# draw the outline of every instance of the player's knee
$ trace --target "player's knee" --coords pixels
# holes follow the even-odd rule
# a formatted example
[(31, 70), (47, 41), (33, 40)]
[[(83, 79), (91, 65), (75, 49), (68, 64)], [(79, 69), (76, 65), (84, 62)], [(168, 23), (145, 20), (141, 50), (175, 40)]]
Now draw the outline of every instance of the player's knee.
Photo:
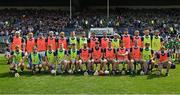
[(91, 62), (94, 63), (94, 59), (92, 59)]
[(72, 62), (68, 61), (67, 60), (67, 64), (70, 64)]
[(39, 64), (39, 68), (42, 68), (42, 64)]
[(91, 63), (91, 60), (88, 60), (88, 64)]
[(36, 65), (35, 64), (35, 68), (38, 68), (40, 66)]
[(107, 59), (104, 59), (104, 63), (107, 63)]
[(64, 64), (67, 64), (67, 62), (68, 61), (64, 60)]
[(79, 63), (82, 64), (82, 60), (79, 60)]

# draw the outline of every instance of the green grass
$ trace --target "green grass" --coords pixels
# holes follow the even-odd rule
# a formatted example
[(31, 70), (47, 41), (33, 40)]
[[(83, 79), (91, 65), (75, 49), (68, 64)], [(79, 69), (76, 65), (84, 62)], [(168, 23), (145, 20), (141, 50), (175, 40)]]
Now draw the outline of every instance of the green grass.
[(138, 94), (136, 93), (145, 94), (145, 93), (152, 94), (168, 94), (166, 93), (173, 94), (180, 94), (180, 64), (179, 66), (178, 64), (176, 69), (171, 69), (170, 72), (170, 76), (166, 77), (162, 76), (160, 77), (154, 76), (156, 75), (136, 76), (132, 77), (127, 75), (123, 76), (83, 76), (74, 75), (60, 76), (52, 76), (48, 74), (43, 74), (31, 75), (31, 74), (27, 72), (19, 78), (15, 78), (10, 74), (8, 69), (8, 65), (6, 65), (6, 62), (2, 56), (0, 58), (0, 94), (5, 94), (3, 93), (12, 94), (26, 94), (30, 93), (35, 94), (55, 94), (59, 93), (72, 94), (81, 94), (85, 93), (92, 94), (110, 94), (129, 93), (127, 94), (133, 93)]

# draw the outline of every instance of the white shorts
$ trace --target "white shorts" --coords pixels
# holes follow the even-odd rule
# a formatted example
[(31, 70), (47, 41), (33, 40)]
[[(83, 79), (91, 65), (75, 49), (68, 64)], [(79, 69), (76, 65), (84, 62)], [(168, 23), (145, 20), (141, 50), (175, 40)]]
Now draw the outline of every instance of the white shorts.
[(175, 53), (178, 54), (180, 54), (180, 49), (175, 49)]
[(117, 62), (117, 60), (115, 59), (111, 59), (113, 60), (107, 60), (107, 62)]
[(105, 59), (101, 59), (101, 62), (107, 62), (107, 60)]
[(59, 65), (60, 64), (62, 64), (68, 61), (65, 60), (58, 60)]
[(7, 56), (11, 55), (10, 54), (10, 52), (6, 51), (5, 54)]
[(70, 60), (71, 64), (75, 64), (76, 63), (76, 59), (72, 59)]
[(45, 51), (41, 51), (43, 52), (37, 52), (39, 53), (41, 57), (45, 57)]
[(119, 63), (128, 61), (128, 59), (126, 60), (119, 60), (118, 58), (117, 62)]

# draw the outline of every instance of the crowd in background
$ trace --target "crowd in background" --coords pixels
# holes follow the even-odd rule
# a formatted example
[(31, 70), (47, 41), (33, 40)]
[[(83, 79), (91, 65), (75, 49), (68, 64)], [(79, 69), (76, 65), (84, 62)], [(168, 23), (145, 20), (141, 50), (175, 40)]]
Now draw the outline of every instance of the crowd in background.
[(29, 31), (34, 32), (35, 36), (40, 32), (44, 33), (45, 34), (49, 32), (49, 31), (53, 31), (57, 34), (62, 31), (63, 31), (68, 35), (73, 30), (75, 30), (77, 34), (83, 32), (81, 31), (86, 31), (90, 28), (95, 27), (113, 27), (115, 32), (121, 34), (123, 28), (129, 28), (130, 35), (131, 33), (132, 35), (134, 31), (138, 29), (141, 33), (142, 35), (142, 31), (145, 27), (149, 27), (151, 34), (156, 29), (160, 30), (160, 34), (164, 37), (168, 36), (171, 37), (177, 37), (177, 33), (179, 36), (180, 28), (180, 9), (134, 9), (118, 8), (116, 9), (111, 9), (110, 12), (110, 16), (108, 19), (106, 15), (106, 10), (88, 10), (81, 12), (73, 12), (73, 14), (72, 19), (70, 19), (68, 11), (63, 11), (59, 9), (55, 10), (39, 9), (25, 9), (21, 10), (15, 9), (1, 9), (0, 12), (0, 34), (1, 38), (0, 40), (8, 43), (8, 41), (9, 37), (13, 35), (16, 30), (21, 30), (21, 35), (26, 35)]

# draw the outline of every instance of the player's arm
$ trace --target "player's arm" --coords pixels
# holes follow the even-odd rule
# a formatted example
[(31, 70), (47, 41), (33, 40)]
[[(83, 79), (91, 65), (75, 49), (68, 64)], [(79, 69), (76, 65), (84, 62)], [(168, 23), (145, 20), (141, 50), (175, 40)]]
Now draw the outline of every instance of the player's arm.
[(130, 48), (130, 59), (134, 58), (133, 57), (132, 48)]
[(57, 38), (55, 38), (56, 49), (58, 49), (59, 45), (58, 47), (59, 43), (58, 44), (59, 39)]
[(156, 55), (158, 63), (161, 61), (159, 60), (160, 58), (160, 54), (158, 52)]
[(22, 52), (22, 62), (20, 63), (24, 63), (25, 59), (26, 59), (25, 54), (26, 53)]
[(151, 51), (151, 57), (150, 55), (151, 60), (153, 60), (155, 55), (154, 51), (152, 49)]
[(39, 53), (38, 56), (40, 63), (42, 62), (41, 55)]
[(141, 50), (141, 58), (143, 58), (143, 48), (141, 48), (140, 52)]
[(84, 59), (82, 57), (82, 49), (79, 50), (79, 54), (80, 56), (79, 55), (80, 59)]
[(113, 59), (117, 58), (116, 57), (116, 49), (113, 49), (114, 54)]
[(123, 55), (118, 53), (119, 49), (118, 47), (117, 52), (116, 56), (117, 55), (121, 56)]
[(144, 49), (140, 48), (140, 59), (142, 59), (142, 50)]
[(80, 53), (78, 49), (77, 54), (77, 59), (81, 58), (80, 57)]
[(101, 55), (100, 59), (102, 59), (104, 55), (104, 51), (101, 47)]
[(67, 59), (68, 57), (68, 51), (65, 50), (65, 58), (63, 59)]
[(89, 48), (90, 46), (90, 38), (87, 38), (87, 42)]
[(144, 37), (141, 37), (142, 45), (143, 48), (144, 46), (145, 43), (144, 42)]
[(35, 39), (35, 45), (37, 48), (37, 39)]
[(128, 49), (127, 48), (125, 54), (122, 55), (124, 56), (128, 55), (129, 51), (128, 53)]
[(47, 52), (45, 52), (45, 62), (48, 63)]
[(91, 53), (91, 49), (88, 50), (89, 57), (88, 55), (88, 59), (90, 59), (92, 55)]
[(133, 40), (133, 36), (130, 35), (130, 45), (133, 46), (134, 45)]
[(93, 59), (94, 54), (93, 53), (94, 51), (92, 47), (91, 51), (91, 55)]
[(11, 51), (9, 58), (11, 59), (16, 56), (14, 56), (14, 51)]
[(167, 52), (168, 61), (171, 61), (172, 62), (171, 56), (169, 55), (171, 55), (170, 52)]
[(48, 48), (48, 38), (49, 37), (45, 38), (45, 44), (47, 50)]
[(58, 50), (55, 50), (54, 53), (54, 58), (57, 59), (58, 59), (58, 55), (57, 57), (58, 53)]

